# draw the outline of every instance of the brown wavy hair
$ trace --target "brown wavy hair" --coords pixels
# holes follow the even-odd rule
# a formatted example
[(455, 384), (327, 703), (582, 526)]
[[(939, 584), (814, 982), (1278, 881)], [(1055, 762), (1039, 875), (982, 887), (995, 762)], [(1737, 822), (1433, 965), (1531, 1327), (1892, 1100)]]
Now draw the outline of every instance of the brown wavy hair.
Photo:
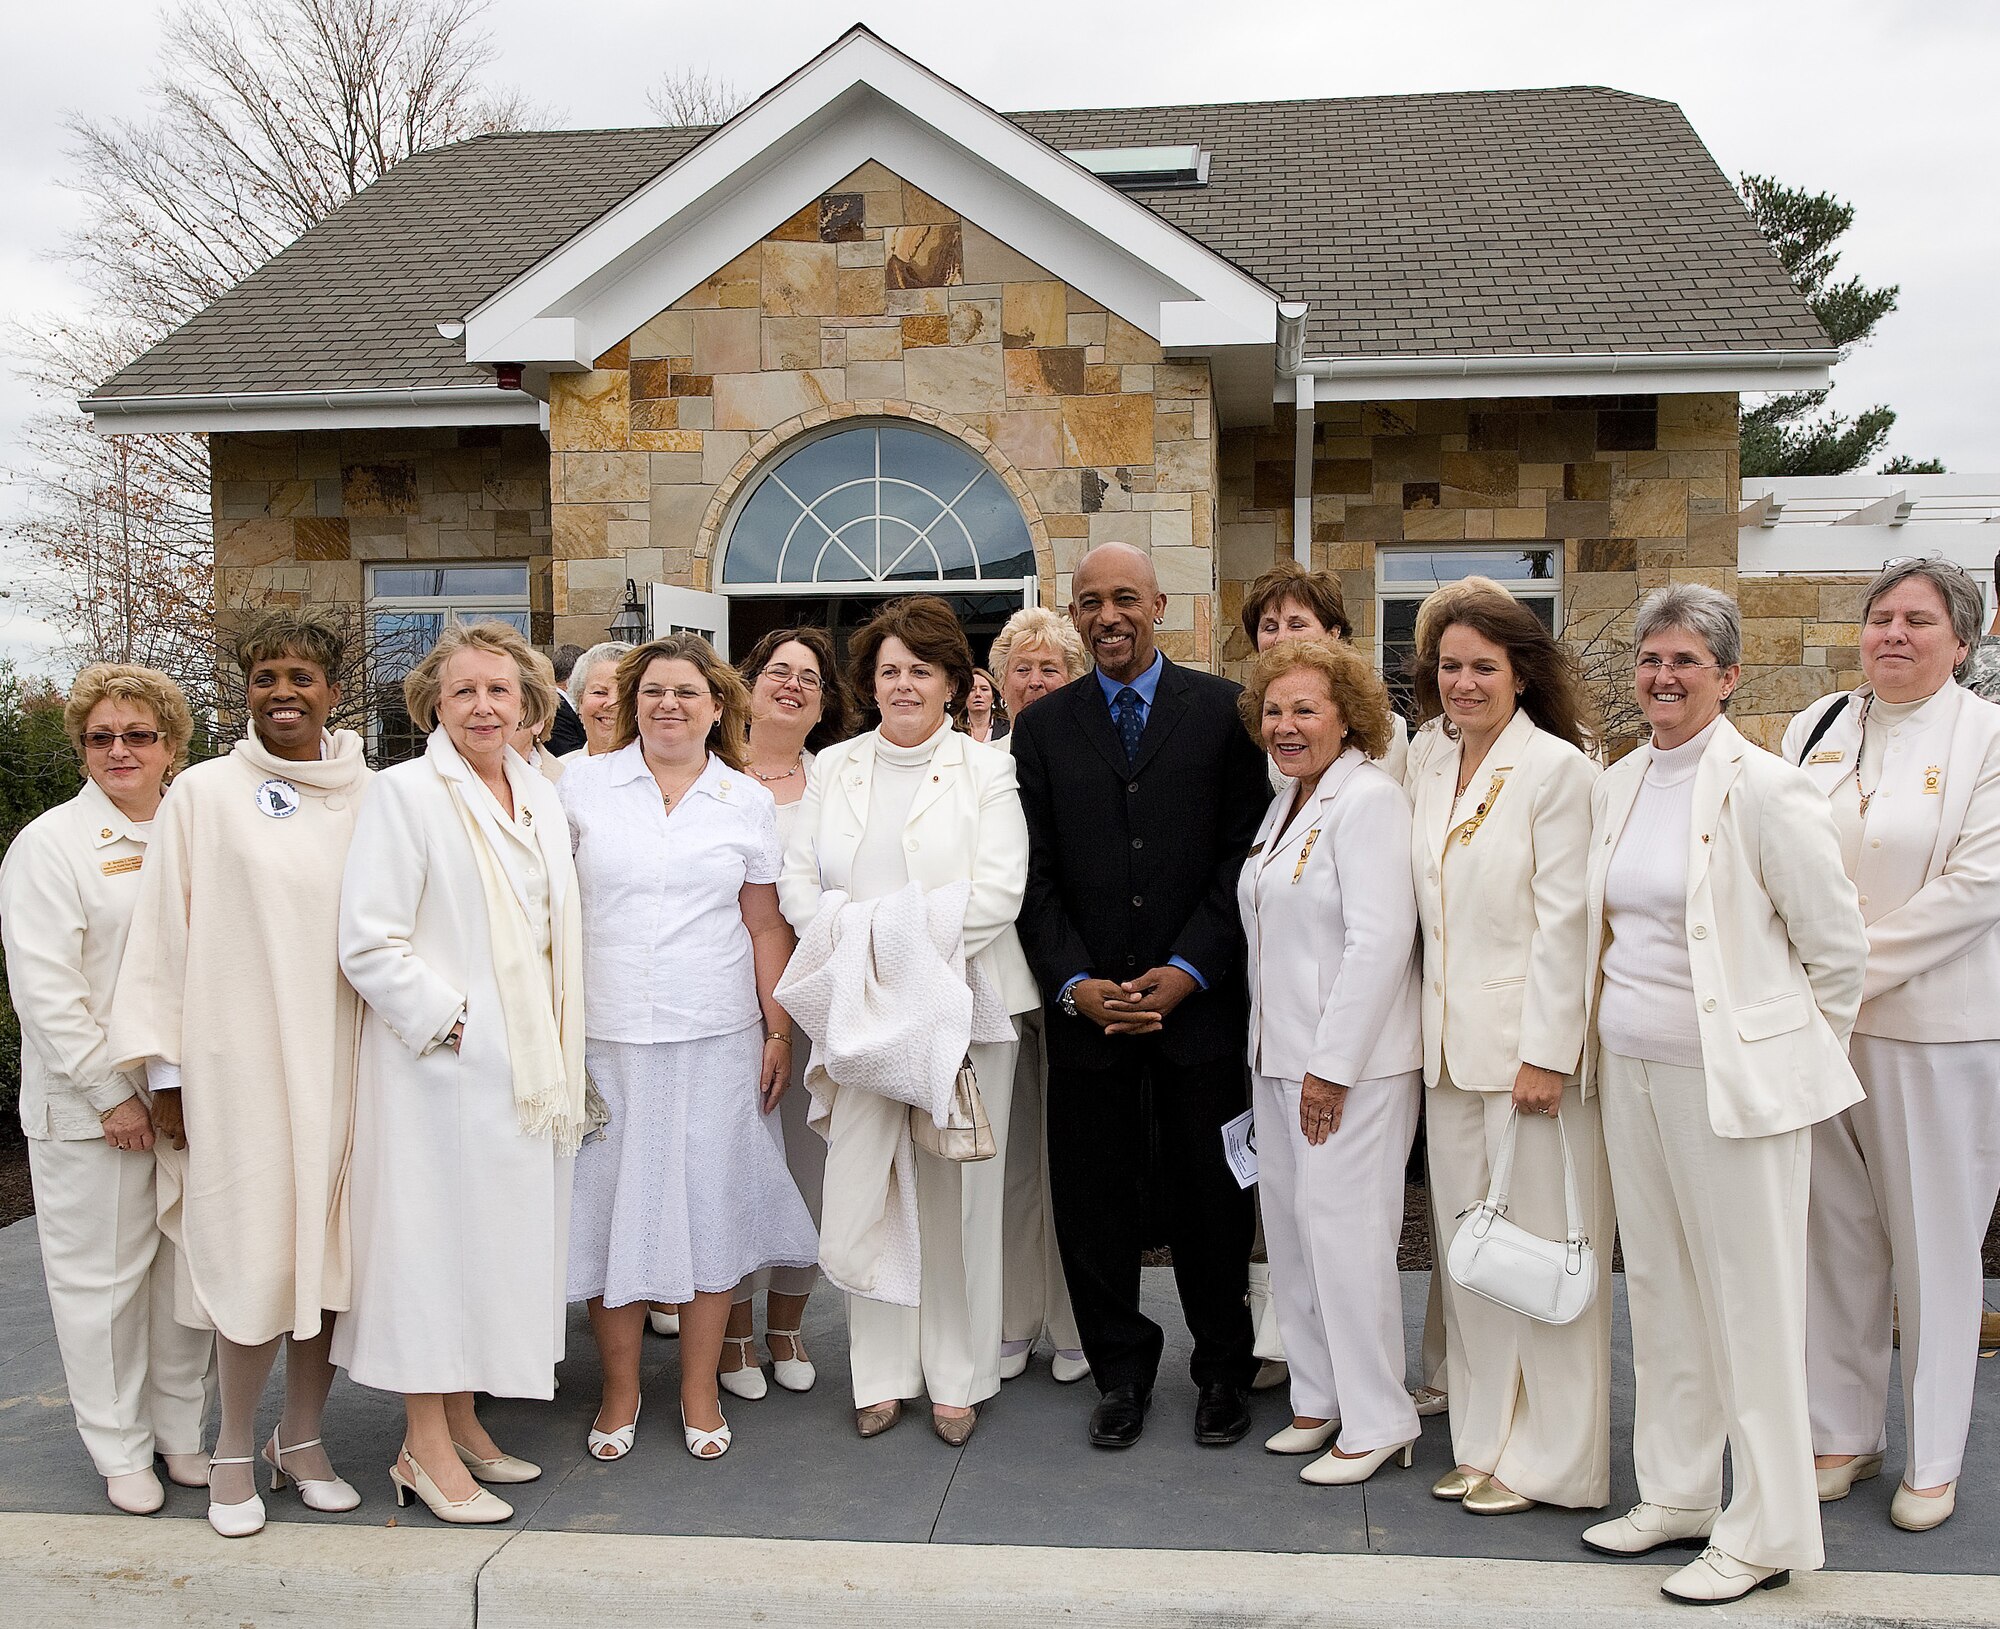
[(1516, 703), (1542, 730), (1588, 754), (1597, 735), (1596, 721), (1574, 660), (1529, 608), (1506, 593), (1469, 593), (1425, 625), (1415, 661), (1414, 677), (1421, 722), (1444, 714), (1437, 672), (1442, 640), (1449, 628), (1463, 625), (1504, 650), (1521, 689)]
[(811, 625), (777, 629), (764, 635), (736, 666), (746, 685), (752, 688), (781, 645), (796, 642), (812, 651), (821, 677), (821, 716), (805, 740), (806, 749), (816, 754), (854, 735), (855, 703), (844, 675), (839, 671), (834, 643), (827, 629)]
[(720, 710), (705, 745), (730, 768), (747, 774), (747, 748), (750, 719), (750, 692), (735, 669), (722, 659), (704, 637), (691, 633), (680, 633), (651, 640), (635, 647), (620, 659), (616, 674), (617, 698), (614, 750), (623, 748), (637, 738), (637, 692), (646, 672), (655, 660), (683, 660), (699, 670)]
[(1347, 740), (1371, 760), (1382, 759), (1393, 738), (1392, 714), (1386, 688), (1368, 660), (1347, 643), (1316, 637), (1293, 637), (1277, 641), (1259, 656), (1238, 701), (1240, 716), (1261, 750), (1261, 716), (1267, 689), (1280, 678), (1301, 668), (1320, 673), (1349, 733)]
[(1294, 560), (1282, 559), (1246, 587), (1241, 622), (1253, 647), (1257, 644), (1258, 626), (1264, 613), (1289, 598), (1308, 610), (1329, 633), (1347, 641), (1353, 635), (1338, 577), (1327, 571), (1310, 571)]
[(874, 672), (882, 645), (891, 637), (899, 639), (918, 659), (944, 671), (953, 687), (947, 710), (954, 723), (962, 723), (965, 700), (969, 693), (975, 662), (962, 625), (950, 606), (938, 596), (919, 594), (888, 601), (854, 636), (850, 645), (849, 679), (862, 712), (879, 721), (879, 710), (874, 699)]

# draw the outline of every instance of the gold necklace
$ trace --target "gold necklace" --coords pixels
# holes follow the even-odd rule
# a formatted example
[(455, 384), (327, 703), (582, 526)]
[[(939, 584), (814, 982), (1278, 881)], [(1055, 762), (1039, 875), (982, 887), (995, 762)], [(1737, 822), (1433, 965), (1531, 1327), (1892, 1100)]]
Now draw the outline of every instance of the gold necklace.
[(788, 779), (799, 773), (803, 764), (803, 754), (789, 767), (779, 774), (767, 775), (752, 766), (751, 772), (756, 779), (765, 784), (774, 784)]
[[(1865, 820), (1873, 798), (1880, 789), (1880, 780), (1874, 790), (1865, 789), (1861, 779), (1862, 744), (1857, 744), (1857, 753), (1853, 774), (1859, 802), (1859, 814)], [(1865, 726), (1873, 698), (1872, 694), (1863, 700), (1857, 725), (1862, 732), (1862, 740), (1865, 744)]]

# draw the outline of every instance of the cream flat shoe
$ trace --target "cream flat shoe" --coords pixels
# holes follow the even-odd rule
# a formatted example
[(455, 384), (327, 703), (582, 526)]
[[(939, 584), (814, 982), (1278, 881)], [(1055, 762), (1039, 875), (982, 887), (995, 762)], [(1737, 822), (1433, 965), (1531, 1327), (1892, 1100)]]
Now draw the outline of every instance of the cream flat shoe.
[(107, 1499), (120, 1511), (136, 1515), (151, 1515), (164, 1505), (166, 1494), (155, 1473), (149, 1467), (136, 1472), (114, 1475), (105, 1478)]
[(1003, 1382), (1017, 1378), (1026, 1372), (1029, 1363), (1032, 1343), (1025, 1341), (1003, 1341), (998, 1366), (999, 1377)]
[(1362, 1484), (1393, 1458), (1399, 1458), (1402, 1466), (1407, 1469), (1413, 1462), (1414, 1445), (1413, 1441), (1386, 1446), (1357, 1457), (1346, 1457), (1330, 1451), (1301, 1470), (1299, 1477), (1302, 1482), (1320, 1486), (1346, 1486)]
[(1051, 1361), (1051, 1377), (1059, 1384), (1073, 1384), (1088, 1376), (1091, 1371), (1088, 1360), (1080, 1350), (1068, 1351), (1059, 1348), (1053, 1355)]
[(452, 1445), (460, 1461), (479, 1482), (493, 1484), (517, 1484), (535, 1480), (543, 1473), (539, 1465), (511, 1455), (502, 1454), (490, 1459), (481, 1459), (463, 1446), (454, 1441)]
[(1290, 1374), (1288, 1363), (1282, 1360), (1263, 1360), (1251, 1384), (1252, 1391), (1261, 1391), (1273, 1389), (1288, 1382)]
[(339, 1513), (356, 1509), (361, 1502), (361, 1495), (352, 1485), (337, 1476), (325, 1479), (305, 1480), (294, 1477), (282, 1467), (283, 1455), (322, 1445), (321, 1438), (283, 1448), (279, 1445), (276, 1430), (262, 1453), (263, 1462), (270, 1468), (270, 1490), (274, 1493), (281, 1490), (289, 1481), (294, 1482), (302, 1502), (310, 1509), (326, 1513)]
[(1321, 1452), (1339, 1429), (1341, 1423), (1335, 1418), (1316, 1427), (1304, 1428), (1288, 1424), (1266, 1440), (1263, 1446), (1268, 1453), (1290, 1455)]
[(163, 1453), (159, 1456), (166, 1466), (169, 1479), (176, 1485), (187, 1487), (206, 1487), (208, 1482), (210, 1460), (208, 1453), (199, 1451), (191, 1453)]
[[(423, 1502), (437, 1518), (448, 1523), (462, 1525), (489, 1524), (507, 1520), (514, 1514), (513, 1507), (481, 1487), (467, 1499), (454, 1502), (444, 1496), (421, 1466), (406, 1449), (391, 1468), (391, 1479), (396, 1491), (398, 1509), (404, 1507), (413, 1494)], [(409, 1467), (409, 1475), (402, 1469), (406, 1463)]]
[(1950, 1518), (1955, 1509), (1956, 1478), (1938, 1496), (1924, 1496), (1915, 1493), (1900, 1480), (1890, 1508), (1890, 1519), (1897, 1528), (1911, 1532), (1920, 1532), (1934, 1529)]
[[(247, 1537), (261, 1531), (266, 1522), (266, 1509), (260, 1496), (253, 1492), (249, 1499), (235, 1504), (221, 1504), (211, 1500), (207, 1508), (207, 1519), (215, 1532), (226, 1538)], [(211, 1465), (255, 1464), (251, 1457), (211, 1457)]]
[(1856, 1483), (1879, 1476), (1885, 1458), (1880, 1452), (1855, 1456), (1842, 1466), (1814, 1468), (1819, 1502), (1833, 1502), (1846, 1498)]

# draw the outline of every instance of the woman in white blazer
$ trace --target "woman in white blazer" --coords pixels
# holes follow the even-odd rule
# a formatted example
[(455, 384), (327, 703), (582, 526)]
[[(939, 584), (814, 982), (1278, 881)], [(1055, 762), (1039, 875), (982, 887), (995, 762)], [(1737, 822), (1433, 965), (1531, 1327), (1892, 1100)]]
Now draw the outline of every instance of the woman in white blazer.
[(75, 1425), (115, 1508), (139, 1515), (158, 1510), (166, 1497), (153, 1468), (157, 1451), (177, 1484), (203, 1485), (209, 1470), (201, 1446), (213, 1333), (181, 1325), (173, 1317), (178, 1251), (159, 1226), (154, 1138), (142, 1075), (115, 1067), (107, 1034), (110, 1003), (156, 812), (169, 774), (183, 764), (194, 724), (185, 697), (171, 678), (141, 666), (96, 663), (79, 673), (65, 702), (64, 724), (86, 779), (77, 797), (37, 817), (17, 834), (0, 865), (0, 918), (9, 990), (23, 1040), (18, 1107), (28, 1155), (49, 1302)]
[[(1590, 791), (1598, 770), (1585, 753), (1587, 707), (1573, 661), (1533, 613), (1507, 594), (1467, 598), (1429, 627), (1417, 656), (1420, 711), (1445, 720), (1447, 738), (1410, 778), (1414, 815), (1413, 871), (1421, 922), (1429, 1195), (1437, 1237), (1449, 1242), (1459, 1218), (1488, 1193), (1502, 1134), (1519, 1114), (1510, 1216), (1533, 1233), (1560, 1239), (1566, 1230), (1562, 1147), (1567, 1139), (1588, 1238), (1608, 1251), (1614, 1224), (1598, 1101), (1578, 1084), (1584, 1027), (1585, 878), (1579, 859), (1589, 851)], [(1521, 1512), (1540, 1502), (1596, 1508), (1609, 1498), (1610, 1296), (1567, 1325), (1553, 1326), (1526, 1317), (1448, 1282), (1444, 1284), (1451, 1422), (1456, 1465), (1432, 1490), (1482, 1516)]]
[[(1033, 1011), (1040, 998), (1014, 929), (1028, 873), (1028, 837), (1011, 758), (954, 730), (951, 713), (964, 703), (974, 665), (963, 631), (948, 604), (931, 595), (890, 601), (853, 639), (850, 654), (854, 691), (881, 718), (877, 728), (822, 752), (814, 761), (778, 884), (781, 910), (801, 937), (818, 914), (823, 893), (837, 889), (856, 902), (884, 898), (914, 882), (927, 891), (961, 881), (972, 885), (963, 920), (963, 950), (992, 980), (1012, 1015)], [(922, 1267), (921, 1305), (914, 1308), (849, 1296), (850, 1356), (858, 1432), (870, 1438), (897, 1423), (904, 1399), (928, 1392), (934, 1432), (955, 1447), (970, 1438), (978, 1404), (999, 1389), (1002, 1227), (1008, 1110), (1019, 1040), (973, 1047), (971, 1056), (1001, 1157), (965, 1165), (914, 1152)], [(837, 1099), (829, 1128), (828, 1196), (842, 1176), (842, 1117)]]
[(1982, 1243), (2000, 1185), (2000, 710), (1959, 686), (1981, 633), (1982, 594), (1959, 566), (1923, 558), (1887, 568), (1868, 589), (1860, 645), (1865, 686), (1807, 708), (1786, 732), (1784, 751), (1827, 797), (1868, 928), (1869, 968), (1849, 1053), (1867, 1097), (1814, 1128), (1809, 1243), (1808, 1387), (1821, 1500), (1838, 1499), (1882, 1465), (1894, 1302), (1899, 1303), (1907, 1459), (1889, 1514), (1897, 1527), (1926, 1531), (1952, 1515), (1978, 1367)]
[[(1806, 1226), (1812, 1127), (1861, 1096), (1845, 1047), (1862, 992), (1867, 940), (1825, 799), (1800, 771), (1745, 741), (1721, 711), (1740, 678), (1741, 622), (1733, 600), (1706, 585), (1674, 584), (1651, 595), (1636, 617), (1636, 696), (1652, 735), (1595, 785), (1587, 903), (1589, 1016), (1584, 1083), (1598, 1086), (1625, 1259), (1635, 1367), (1634, 1458), (1641, 1504), (1583, 1534), (1586, 1547), (1623, 1556), (1702, 1539), (1709, 1547), (1661, 1586), (1670, 1599), (1700, 1603), (1728, 1602), (1824, 1564), (1805, 1393)], [(1733, 1469), (1733, 1499), (1719, 1512), (1725, 1440)]]
[(402, 1395), (407, 1432), (390, 1474), (401, 1504), (413, 1493), (445, 1522), (505, 1521), (513, 1509), (479, 1484), (532, 1481), (540, 1467), (502, 1451), (477, 1418), (474, 1394), (550, 1399), (564, 1346), (566, 1239), (574, 1152), (583, 1131), (581, 925), (567, 827), (556, 787), (510, 750), (509, 739), (524, 717), (538, 727), (555, 709), (554, 681), (516, 630), (494, 622), (452, 625), (404, 683), (409, 717), (430, 735), (424, 756), (379, 776), (348, 851), (340, 919), (341, 965), (363, 1002), (351, 1185), (354, 1267), (353, 1309), (337, 1324), (332, 1357), (359, 1384)]
[(1265, 1443), (1272, 1453), (1310, 1453), (1335, 1444), (1301, 1471), (1301, 1480), (1322, 1486), (1362, 1483), (1393, 1456), (1408, 1466), (1420, 1419), (1403, 1382), (1404, 1358), (1398, 1255), (1404, 1172), (1416, 1125), (1422, 1052), (1408, 802), (1398, 783), (1376, 765), (1390, 739), (1387, 694), (1366, 660), (1346, 646), (1311, 637), (1279, 641), (1261, 656), (1241, 700), (1243, 715), (1289, 783), (1275, 798), (1238, 877), (1238, 902), (1247, 937), (1250, 993), (1249, 1050), (1265, 1229), (1276, 1309), (1290, 1368), (1293, 1421)]

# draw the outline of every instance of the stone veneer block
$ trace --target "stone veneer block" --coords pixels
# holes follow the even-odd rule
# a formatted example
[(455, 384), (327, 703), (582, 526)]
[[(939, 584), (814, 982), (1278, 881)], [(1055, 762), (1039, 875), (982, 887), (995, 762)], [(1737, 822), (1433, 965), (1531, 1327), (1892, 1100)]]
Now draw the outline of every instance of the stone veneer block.
[(562, 500), (565, 505), (583, 503), (644, 502), (649, 494), (648, 455), (643, 452), (627, 451), (567, 452), (562, 454)]
[(1003, 288), (1002, 322), (1003, 344), (1010, 348), (1055, 346), (1064, 345), (1067, 337), (1067, 314), (1064, 285), (1058, 282), (1009, 282)]
[[(755, 307), (693, 313), (693, 344), (687, 364), (675, 372), (708, 375), (755, 372), (762, 367), (761, 316)], [(831, 254), (818, 245), (801, 246), (787, 245), (787, 249), (798, 248)]]
[(903, 317), (900, 322), (901, 340), (904, 347), (942, 346), (951, 343), (951, 319), (947, 313), (926, 313)]
[(349, 522), (346, 516), (322, 517), (300, 517), (293, 522), (296, 558), (305, 561), (343, 561), (351, 558)]
[[(1107, 313), (1103, 361), (1114, 365), (1135, 364), (1158, 364), (1164, 361), (1164, 354), (1157, 341), (1140, 329), (1113, 313)], [(1194, 364), (1190, 368), (1206, 378), (1206, 365)], [(1161, 394), (1176, 394), (1165, 390)]]
[[(1610, 531), (1623, 536), (1657, 538), (1682, 536), (1687, 532), (1688, 512), (1686, 483), (1669, 479), (1662, 480), (1615, 481), (1609, 506)], [(1734, 564), (1734, 557), (1723, 563)]]
[(1006, 391), (1010, 397), (1033, 396), (1075, 396), (1085, 393), (1085, 369), (1082, 350), (1067, 347), (1044, 349), (1004, 349)]
[(1150, 464), (1155, 454), (1152, 436), (1153, 402), (1150, 397), (1117, 395), (1097, 397), (1073, 397), (1061, 399), (1065, 462), (1083, 466)]
[(909, 401), (957, 414), (980, 413), (1005, 406), (1005, 379), (1002, 348), (998, 343), (963, 347), (943, 346), (904, 351), (905, 390)]
[(555, 506), (553, 512), (553, 546), (556, 556), (563, 559), (604, 558), (610, 554), (608, 531), (611, 511), (608, 505), (564, 503)]
[(960, 227), (962, 266), (962, 281), (973, 284), (1003, 284), (1010, 281), (1045, 281), (1050, 279), (1050, 273), (970, 221), (962, 221)]
[(905, 363), (900, 359), (878, 362), (850, 362), (845, 369), (846, 387), (853, 400), (877, 400), (898, 399), (906, 395)]
[(819, 243), (785, 243), (768, 241), (763, 245), (760, 287), (764, 314), (772, 316), (836, 314), (839, 308), (837, 254), (834, 245)]
[(629, 375), (623, 370), (554, 375), (551, 382), (551, 447), (554, 452), (621, 447), (630, 424)]
[[(634, 400), (630, 407), (630, 428), (627, 434), (627, 445), (635, 444), (631, 438), (642, 433), (673, 430), (681, 427), (682, 401), (690, 399), (669, 398), (661, 400)], [(671, 377), (665, 381), (671, 388)]]
[(378, 463), (343, 466), (341, 473), (343, 506), (349, 515), (409, 515), (419, 512), (420, 500), (415, 464), (410, 461), (397, 460)]
[(670, 310), (661, 313), (632, 334), (629, 344), (630, 355), (634, 360), (658, 358), (691, 354), (693, 346), (693, 316), (688, 312)]
[(860, 242), (865, 236), (865, 202), (862, 192), (856, 191), (829, 194), (817, 201), (817, 234), (820, 241), (828, 243)]
[[(1045, 411), (1013, 406), (1007, 411), (990, 415), (992, 440), (1003, 456), (1021, 470), (1054, 468), (1063, 463), (1063, 450), (1060, 413), (1052, 404)], [(1057, 517), (1046, 517), (1051, 527)], [(1009, 359), (1024, 353), (1007, 353)]]
[(957, 224), (959, 219), (956, 213), (927, 193), (905, 181), (901, 189), (901, 221), (906, 224)]
[(844, 316), (865, 316), (882, 314), (887, 308), (882, 272), (872, 267), (851, 268), (841, 267), (838, 271), (837, 296), (837, 313)]
[(762, 341), (761, 368), (766, 371), (792, 371), (815, 368), (822, 365), (821, 322), (815, 317), (764, 318), (761, 325)]
[(714, 423), (717, 430), (764, 430), (803, 413), (846, 399), (845, 382), (840, 370), (813, 370), (725, 375), (715, 379)]
[(712, 495), (712, 488), (704, 484), (689, 485), (660, 485), (652, 489), (649, 510), (650, 542), (657, 547), (692, 547), (702, 519)]
[(962, 236), (958, 223), (954, 222), (897, 226), (889, 231), (885, 281), (889, 289), (939, 288), (965, 283)]

